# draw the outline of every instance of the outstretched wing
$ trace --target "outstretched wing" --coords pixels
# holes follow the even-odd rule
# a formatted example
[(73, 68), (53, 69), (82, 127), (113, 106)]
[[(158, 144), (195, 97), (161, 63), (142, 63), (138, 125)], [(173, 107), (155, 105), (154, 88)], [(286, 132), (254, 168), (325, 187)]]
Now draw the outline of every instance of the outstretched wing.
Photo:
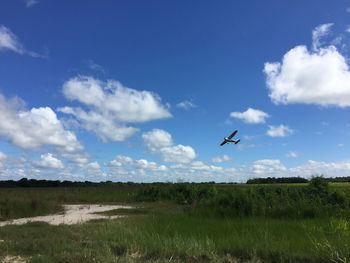
[(230, 139), (231, 139), (237, 134), (238, 130), (236, 130), (227, 138)]
[(219, 145), (222, 146), (228, 142), (225, 140)]

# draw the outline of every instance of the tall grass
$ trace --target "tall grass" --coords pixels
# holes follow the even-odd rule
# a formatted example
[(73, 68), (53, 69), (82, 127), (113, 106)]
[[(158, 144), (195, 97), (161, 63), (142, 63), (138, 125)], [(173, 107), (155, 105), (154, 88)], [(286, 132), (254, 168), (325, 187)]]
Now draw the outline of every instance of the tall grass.
[(6, 240), (0, 244), (0, 257), (6, 255), (20, 255), (33, 258), (31, 262), (159, 262), (234, 262), (238, 260), (260, 262), (328, 262), (333, 256), (331, 251), (326, 248), (316, 246), (314, 240), (323, 241), (325, 236), (330, 247), (342, 256), (347, 249), (348, 237), (329, 231), (329, 221), (317, 219), (297, 220), (258, 218), (242, 218), (226, 219), (197, 217), (184, 214), (155, 214), (143, 217), (136, 217), (113, 221), (93, 222), (81, 225), (67, 226), (51, 226), (44, 224), (34, 223), (21, 226), (9, 226), (0, 228), (0, 239)]

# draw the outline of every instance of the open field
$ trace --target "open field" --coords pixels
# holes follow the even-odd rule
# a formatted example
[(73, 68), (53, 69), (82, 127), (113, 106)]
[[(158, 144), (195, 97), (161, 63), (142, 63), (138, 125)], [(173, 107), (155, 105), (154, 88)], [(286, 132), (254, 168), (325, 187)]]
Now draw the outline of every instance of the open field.
[(12, 188), (0, 189), (0, 202), (1, 220), (50, 214), (62, 211), (62, 204), (92, 203), (99, 204), (125, 204), (137, 207), (129, 210), (119, 209), (103, 212), (108, 216), (125, 215), (125, 217), (112, 220), (96, 220), (83, 224), (54, 226), (38, 222), (18, 226), (12, 225), (0, 227), (0, 259), (19, 257), (26, 262), (331, 262), (350, 262), (350, 225), (348, 212), (350, 203), (350, 184), (324, 185), (254, 185), (168, 184), (108, 186), (75, 188)]

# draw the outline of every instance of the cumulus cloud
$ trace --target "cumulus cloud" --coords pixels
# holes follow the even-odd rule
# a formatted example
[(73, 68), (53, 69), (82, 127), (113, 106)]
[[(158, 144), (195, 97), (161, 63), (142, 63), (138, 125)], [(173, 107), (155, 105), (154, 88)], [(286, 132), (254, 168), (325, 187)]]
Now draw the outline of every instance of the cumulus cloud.
[(154, 130), (141, 134), (145, 144), (150, 151), (160, 154), (164, 162), (184, 163), (188, 163), (196, 158), (196, 154), (194, 149), (190, 146), (185, 146), (180, 144), (178, 145), (173, 145), (173, 142), (171, 134), (163, 130), (157, 129), (152, 129)]
[(78, 141), (74, 133), (65, 129), (53, 110), (48, 107), (32, 108), (31, 110), (27, 110), (23, 107), (24, 102), (17, 98), (8, 100), (4, 96), (0, 94), (0, 136), (7, 139), (14, 144), (22, 148), (28, 149), (40, 147), (44, 145), (49, 145), (57, 147), (60, 151), (67, 152), (75, 152), (84, 149)]
[(192, 102), (187, 100), (183, 100), (185, 101), (182, 101), (177, 104), (176, 103), (176, 107), (183, 109), (188, 111), (189, 110), (193, 108), (195, 108), (198, 106), (196, 105)]
[(231, 117), (242, 120), (244, 122), (250, 124), (254, 124), (265, 123), (267, 117), (268, 118), (269, 116), (270, 115), (258, 109), (249, 108), (244, 112), (231, 112), (230, 115)]
[(350, 107), (350, 71), (345, 57), (333, 45), (322, 47), (321, 38), (328, 34), (332, 24), (325, 24), (316, 28), (313, 32), (313, 50), (309, 51), (305, 45), (297, 46), (287, 52), (284, 56), (281, 62), (266, 62), (264, 68), (264, 72), (266, 75), (266, 82), (271, 100), (276, 104), (291, 104), (295, 103), (314, 104), (325, 106)]
[(142, 134), (142, 137), (147, 147), (152, 151), (156, 151), (160, 149), (161, 148), (169, 147), (173, 145), (173, 142), (171, 134), (163, 130), (159, 129), (153, 129), (152, 131), (145, 133)]
[(194, 161), (187, 163), (178, 163), (167, 166), (143, 159), (136, 160), (127, 156), (119, 155), (109, 163), (111, 170), (111, 176), (117, 177), (119, 180), (128, 181), (126, 180), (143, 181), (170, 181), (174, 182), (179, 180), (184, 181), (214, 181), (212, 180), (221, 181), (231, 181), (235, 172), (235, 168), (227, 168), (227, 169), (200, 161)]
[(329, 162), (310, 160), (305, 163), (305, 164), (290, 168), (289, 171), (293, 174), (297, 174), (298, 176), (309, 177), (316, 175), (323, 175), (329, 177), (346, 176), (350, 176), (350, 161), (334, 162)]
[(91, 162), (86, 166), (90, 169), (97, 170), (101, 168), (98, 162), (94, 161), (95, 162)]
[(158, 95), (148, 91), (139, 91), (125, 87), (117, 81), (111, 80), (104, 82), (95, 78), (86, 76), (79, 76), (66, 81), (63, 86), (63, 93), (67, 99), (77, 101), (88, 107), (88, 111), (78, 107), (77, 108), (67, 107), (57, 109), (64, 113), (72, 115), (79, 121), (85, 129), (93, 132), (105, 141), (109, 140), (116, 141), (123, 141), (134, 134), (138, 129), (126, 125), (132, 123), (141, 123), (161, 119), (169, 118), (171, 115), (167, 108), (161, 103), (161, 99)]
[(127, 176), (132, 176), (136, 181), (139, 176), (148, 176), (146, 180), (163, 181), (160, 179), (168, 169), (168, 167), (164, 165), (159, 165), (155, 162), (149, 161), (145, 159), (134, 160), (134, 159), (128, 156), (121, 155), (117, 155), (115, 159), (109, 162), (109, 165), (112, 171), (112, 174), (120, 175), (124, 176), (124, 181)]
[(269, 125), (269, 128), (266, 134), (271, 137), (285, 137), (290, 135), (294, 133), (294, 131), (287, 126), (286, 125), (272, 126)]
[(40, 160), (35, 162), (34, 164), (36, 167), (43, 168), (59, 169), (63, 169), (64, 167), (62, 161), (56, 158), (50, 153), (47, 153), (42, 155)]
[(275, 174), (281, 174), (281, 172), (283, 172), (287, 171), (287, 169), (282, 163), (280, 160), (268, 159), (264, 159), (262, 160), (258, 160), (253, 163), (252, 168), (254, 174), (263, 175), (270, 174), (268, 175)]
[(218, 156), (213, 158), (212, 161), (212, 162), (217, 163), (227, 162), (233, 159), (229, 156), (227, 155), (221, 155), (223, 156)]
[(9, 50), (21, 55), (30, 55), (28, 56), (43, 58), (47, 56), (43, 55), (42, 55), (32, 51), (27, 50), (20, 42), (17, 36), (8, 28), (2, 25), (0, 25), (0, 51), (4, 51)]

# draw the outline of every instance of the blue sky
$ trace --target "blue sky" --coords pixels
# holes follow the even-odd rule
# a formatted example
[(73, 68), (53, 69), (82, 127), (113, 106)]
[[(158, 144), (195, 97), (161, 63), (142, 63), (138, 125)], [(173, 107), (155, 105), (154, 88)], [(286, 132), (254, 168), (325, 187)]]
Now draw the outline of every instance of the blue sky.
[[(350, 75), (349, 64), (350, 32), (350, 3), (345, 1), (178, 1), (82, 1), (5, 0), (0, 3), (0, 179), (17, 179), (23, 177), (67, 180), (120, 181), (242, 181), (254, 177), (281, 176), (298, 176), (309, 177), (316, 174), (328, 176), (350, 176), (349, 140), (350, 136)], [(237, 128), (240, 144), (219, 146), (221, 140)]]

